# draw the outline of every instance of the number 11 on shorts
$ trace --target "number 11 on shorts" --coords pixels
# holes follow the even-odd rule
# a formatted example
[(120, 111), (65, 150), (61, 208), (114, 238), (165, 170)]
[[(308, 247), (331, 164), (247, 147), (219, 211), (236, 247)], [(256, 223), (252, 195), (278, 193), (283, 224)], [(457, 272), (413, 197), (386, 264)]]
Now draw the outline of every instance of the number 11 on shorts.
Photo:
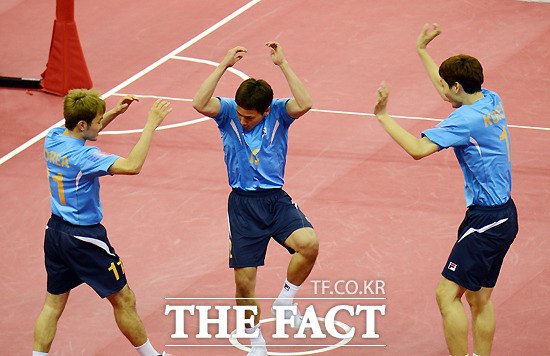
[(119, 258), (119, 260), (115, 266), (115, 264), (116, 263), (112, 262), (108, 270), (109, 271), (113, 271), (116, 280), (119, 280), (120, 278), (116, 265), (117, 265), (120, 266), (122, 274), (124, 274), (124, 268), (121, 260)]

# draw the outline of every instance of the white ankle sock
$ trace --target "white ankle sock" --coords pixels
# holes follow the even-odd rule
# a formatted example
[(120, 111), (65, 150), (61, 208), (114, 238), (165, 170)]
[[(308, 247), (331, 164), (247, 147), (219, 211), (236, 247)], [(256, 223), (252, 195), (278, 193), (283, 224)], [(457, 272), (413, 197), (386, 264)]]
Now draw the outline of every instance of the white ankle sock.
[(265, 345), (265, 341), (262, 335), (260, 323), (259, 323), (254, 326), (250, 328), (245, 328), (246, 333), (248, 334), (252, 334), (256, 332), (257, 329), (259, 332), (257, 337), (254, 337), (249, 340), (251, 340), (251, 344), (252, 346), (257, 345)]
[(150, 342), (148, 338), (145, 344), (141, 345), (142, 346), (135, 347), (136, 350), (140, 356), (158, 356), (159, 354), (153, 347)]
[(292, 305), (293, 299), (300, 287), (295, 285), (291, 283), (287, 280), (285, 280), (285, 284), (280, 293), (276, 301), (277, 305)]
[(37, 351), (33, 351), (32, 356), (46, 356), (49, 354), (47, 353)]

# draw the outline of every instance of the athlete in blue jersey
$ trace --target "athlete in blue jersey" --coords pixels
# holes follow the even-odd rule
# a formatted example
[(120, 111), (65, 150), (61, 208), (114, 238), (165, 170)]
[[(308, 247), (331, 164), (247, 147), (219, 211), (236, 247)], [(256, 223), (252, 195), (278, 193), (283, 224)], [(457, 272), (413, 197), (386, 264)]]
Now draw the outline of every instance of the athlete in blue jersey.
[(98, 134), (115, 118), (126, 110), (138, 98), (130, 95), (123, 98), (114, 109), (105, 113), (105, 103), (94, 90), (78, 89), (69, 91), (64, 101), (65, 128), (54, 128), (47, 134), (44, 147), (50, 188), (52, 215), (46, 228), (44, 247), (47, 276), (47, 292), (44, 306), (35, 323), (33, 355), (47, 355), (54, 338), (58, 321), (68, 300), (70, 290), (83, 283), (92, 287), (101, 298), (107, 298), (112, 305), (117, 325), (141, 356), (155, 356), (160, 355), (150, 343), (136, 310), (134, 294), (128, 286), (122, 262), (109, 242), (105, 228), (101, 225), (102, 211), (99, 195), (99, 176), (119, 174), (138, 174), (146, 158), (155, 130), (170, 111), (168, 102), (157, 100), (151, 109), (141, 137), (127, 158), (102, 152), (97, 147), (85, 146), (85, 141), (97, 141)]
[[(279, 44), (275, 42), (268, 42), (273, 62), (282, 70), (294, 98), (273, 100), (273, 91), (267, 82), (251, 78), (246, 80), (239, 86), (234, 99), (213, 97), (214, 90), (225, 71), (239, 61), (247, 50), (243, 47), (237, 47), (230, 50), (219, 65), (200, 87), (193, 101), (193, 107), (202, 114), (214, 118), (218, 125), (222, 138), (229, 181), (232, 190), (228, 202), (228, 212), (230, 228), (230, 251), (229, 266), (234, 269), (236, 288), (237, 305), (255, 306), (258, 312), (254, 317), (255, 324), (247, 328), (247, 333), (257, 335), (251, 338), (252, 347), (249, 356), (267, 356), (266, 344), (260, 330), (260, 308), (255, 291), (257, 267), (263, 265), (268, 243), (272, 237), (293, 255), (288, 266), (287, 279), (279, 296), (273, 304), (272, 314), (291, 306), (297, 290), (311, 272), (318, 253), (318, 240), (310, 222), (286, 193), (282, 190), (286, 160), (289, 126), (312, 107), (311, 99), (305, 87), (290, 67)], [(292, 311), (283, 311), (293, 328), (299, 328), (302, 319), (295, 305)], [(252, 311), (245, 316), (251, 318)]]
[(374, 111), (379, 121), (392, 138), (416, 160), (452, 146), (465, 177), (465, 196), (468, 209), (458, 232), (457, 240), (444, 267), (441, 280), (435, 293), (442, 317), (445, 336), (448, 348), (452, 356), (468, 356), (468, 320), (461, 299), (465, 295), (471, 310), (474, 341), (474, 355), (490, 355), (495, 329), (495, 316), (490, 298), (498, 277), (504, 258), (518, 231), (517, 211), (511, 196), (511, 164), (510, 137), (501, 99), (495, 92), (480, 88), (483, 82), (483, 70), (478, 60), (471, 56), (459, 55), (448, 58), (438, 68), (426, 49), (427, 44), (442, 32), (440, 27), (434, 23), (434, 30), (429, 33), (429, 25), (425, 26), (417, 41), (417, 51), (433, 84), (443, 99), (450, 102), (456, 110), (445, 120), (433, 128), (424, 131), (421, 138), (416, 138), (401, 127), (387, 114), (388, 89), (384, 82), (378, 91), (378, 100)]

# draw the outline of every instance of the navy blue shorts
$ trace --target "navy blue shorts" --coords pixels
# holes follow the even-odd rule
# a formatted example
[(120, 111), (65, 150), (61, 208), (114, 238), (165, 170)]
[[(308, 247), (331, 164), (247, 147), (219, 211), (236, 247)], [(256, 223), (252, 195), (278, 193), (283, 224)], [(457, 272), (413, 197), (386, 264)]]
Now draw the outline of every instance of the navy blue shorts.
[(479, 206), (471, 206), (467, 211), (464, 219), (458, 230), (458, 238), (452, 250), (442, 273), (444, 277), (471, 291), (476, 291), (482, 288), (493, 288), (496, 284), (505, 255), (513, 242), (519, 230), (518, 223), (517, 210), (511, 197), (506, 204), (491, 207)]
[(285, 247), (292, 255), (295, 251), (284, 244), (285, 240), (296, 230), (307, 227), (312, 228), (312, 225), (287, 193), (281, 189), (272, 189), (264, 191), (257, 191), (249, 192), (234, 188), (228, 199), (228, 211), (230, 234), (230, 245), (229, 268), (239, 268), (263, 266), (269, 241), (272, 237), (281, 245)]
[(66, 293), (82, 283), (86, 283), (95, 290), (100, 297), (104, 298), (121, 290), (127, 283), (121, 259), (115, 252), (108, 240), (105, 228), (100, 224), (88, 226), (79, 226), (68, 223), (53, 213), (46, 228), (44, 244), (45, 260), (47, 275), (47, 292), (56, 295)]

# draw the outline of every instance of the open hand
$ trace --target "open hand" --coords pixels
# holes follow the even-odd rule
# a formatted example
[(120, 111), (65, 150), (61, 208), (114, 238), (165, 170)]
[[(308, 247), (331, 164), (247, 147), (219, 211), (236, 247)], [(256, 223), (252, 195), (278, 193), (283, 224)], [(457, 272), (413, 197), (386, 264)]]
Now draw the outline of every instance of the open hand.
[(162, 99), (158, 99), (153, 105), (149, 112), (147, 122), (148, 125), (152, 125), (155, 129), (161, 124), (164, 119), (172, 110), (172, 108), (168, 108), (170, 104), (168, 101), (163, 101)]
[(417, 43), (416, 45), (417, 49), (425, 49), (428, 44), (429, 43), (437, 36), (442, 32), (440, 26), (436, 23), (434, 23), (433, 26), (434, 30), (432, 32), (428, 32), (429, 30), (430, 25), (428, 24), (424, 25), (423, 29), (421, 33), (417, 39)]
[(389, 96), (389, 91), (387, 86), (385, 82), (382, 82), (377, 92), (378, 99), (376, 104), (374, 108), (374, 114), (378, 116), (378, 115), (382, 115), (386, 114), (386, 108)]
[(231, 67), (236, 64), (239, 60), (243, 58), (243, 54), (247, 52), (247, 48), (240, 46), (238, 46), (228, 51), (222, 62), (222, 63), (226, 68)]
[(274, 63), (275, 64), (279, 66), (285, 62), (286, 60), (281, 46), (276, 42), (267, 42), (266, 44), (271, 50), (271, 56)]
[(115, 109), (117, 115), (124, 113), (127, 110), (131, 103), (135, 101), (139, 101), (138, 97), (134, 95), (127, 95), (121, 99), (117, 105)]

